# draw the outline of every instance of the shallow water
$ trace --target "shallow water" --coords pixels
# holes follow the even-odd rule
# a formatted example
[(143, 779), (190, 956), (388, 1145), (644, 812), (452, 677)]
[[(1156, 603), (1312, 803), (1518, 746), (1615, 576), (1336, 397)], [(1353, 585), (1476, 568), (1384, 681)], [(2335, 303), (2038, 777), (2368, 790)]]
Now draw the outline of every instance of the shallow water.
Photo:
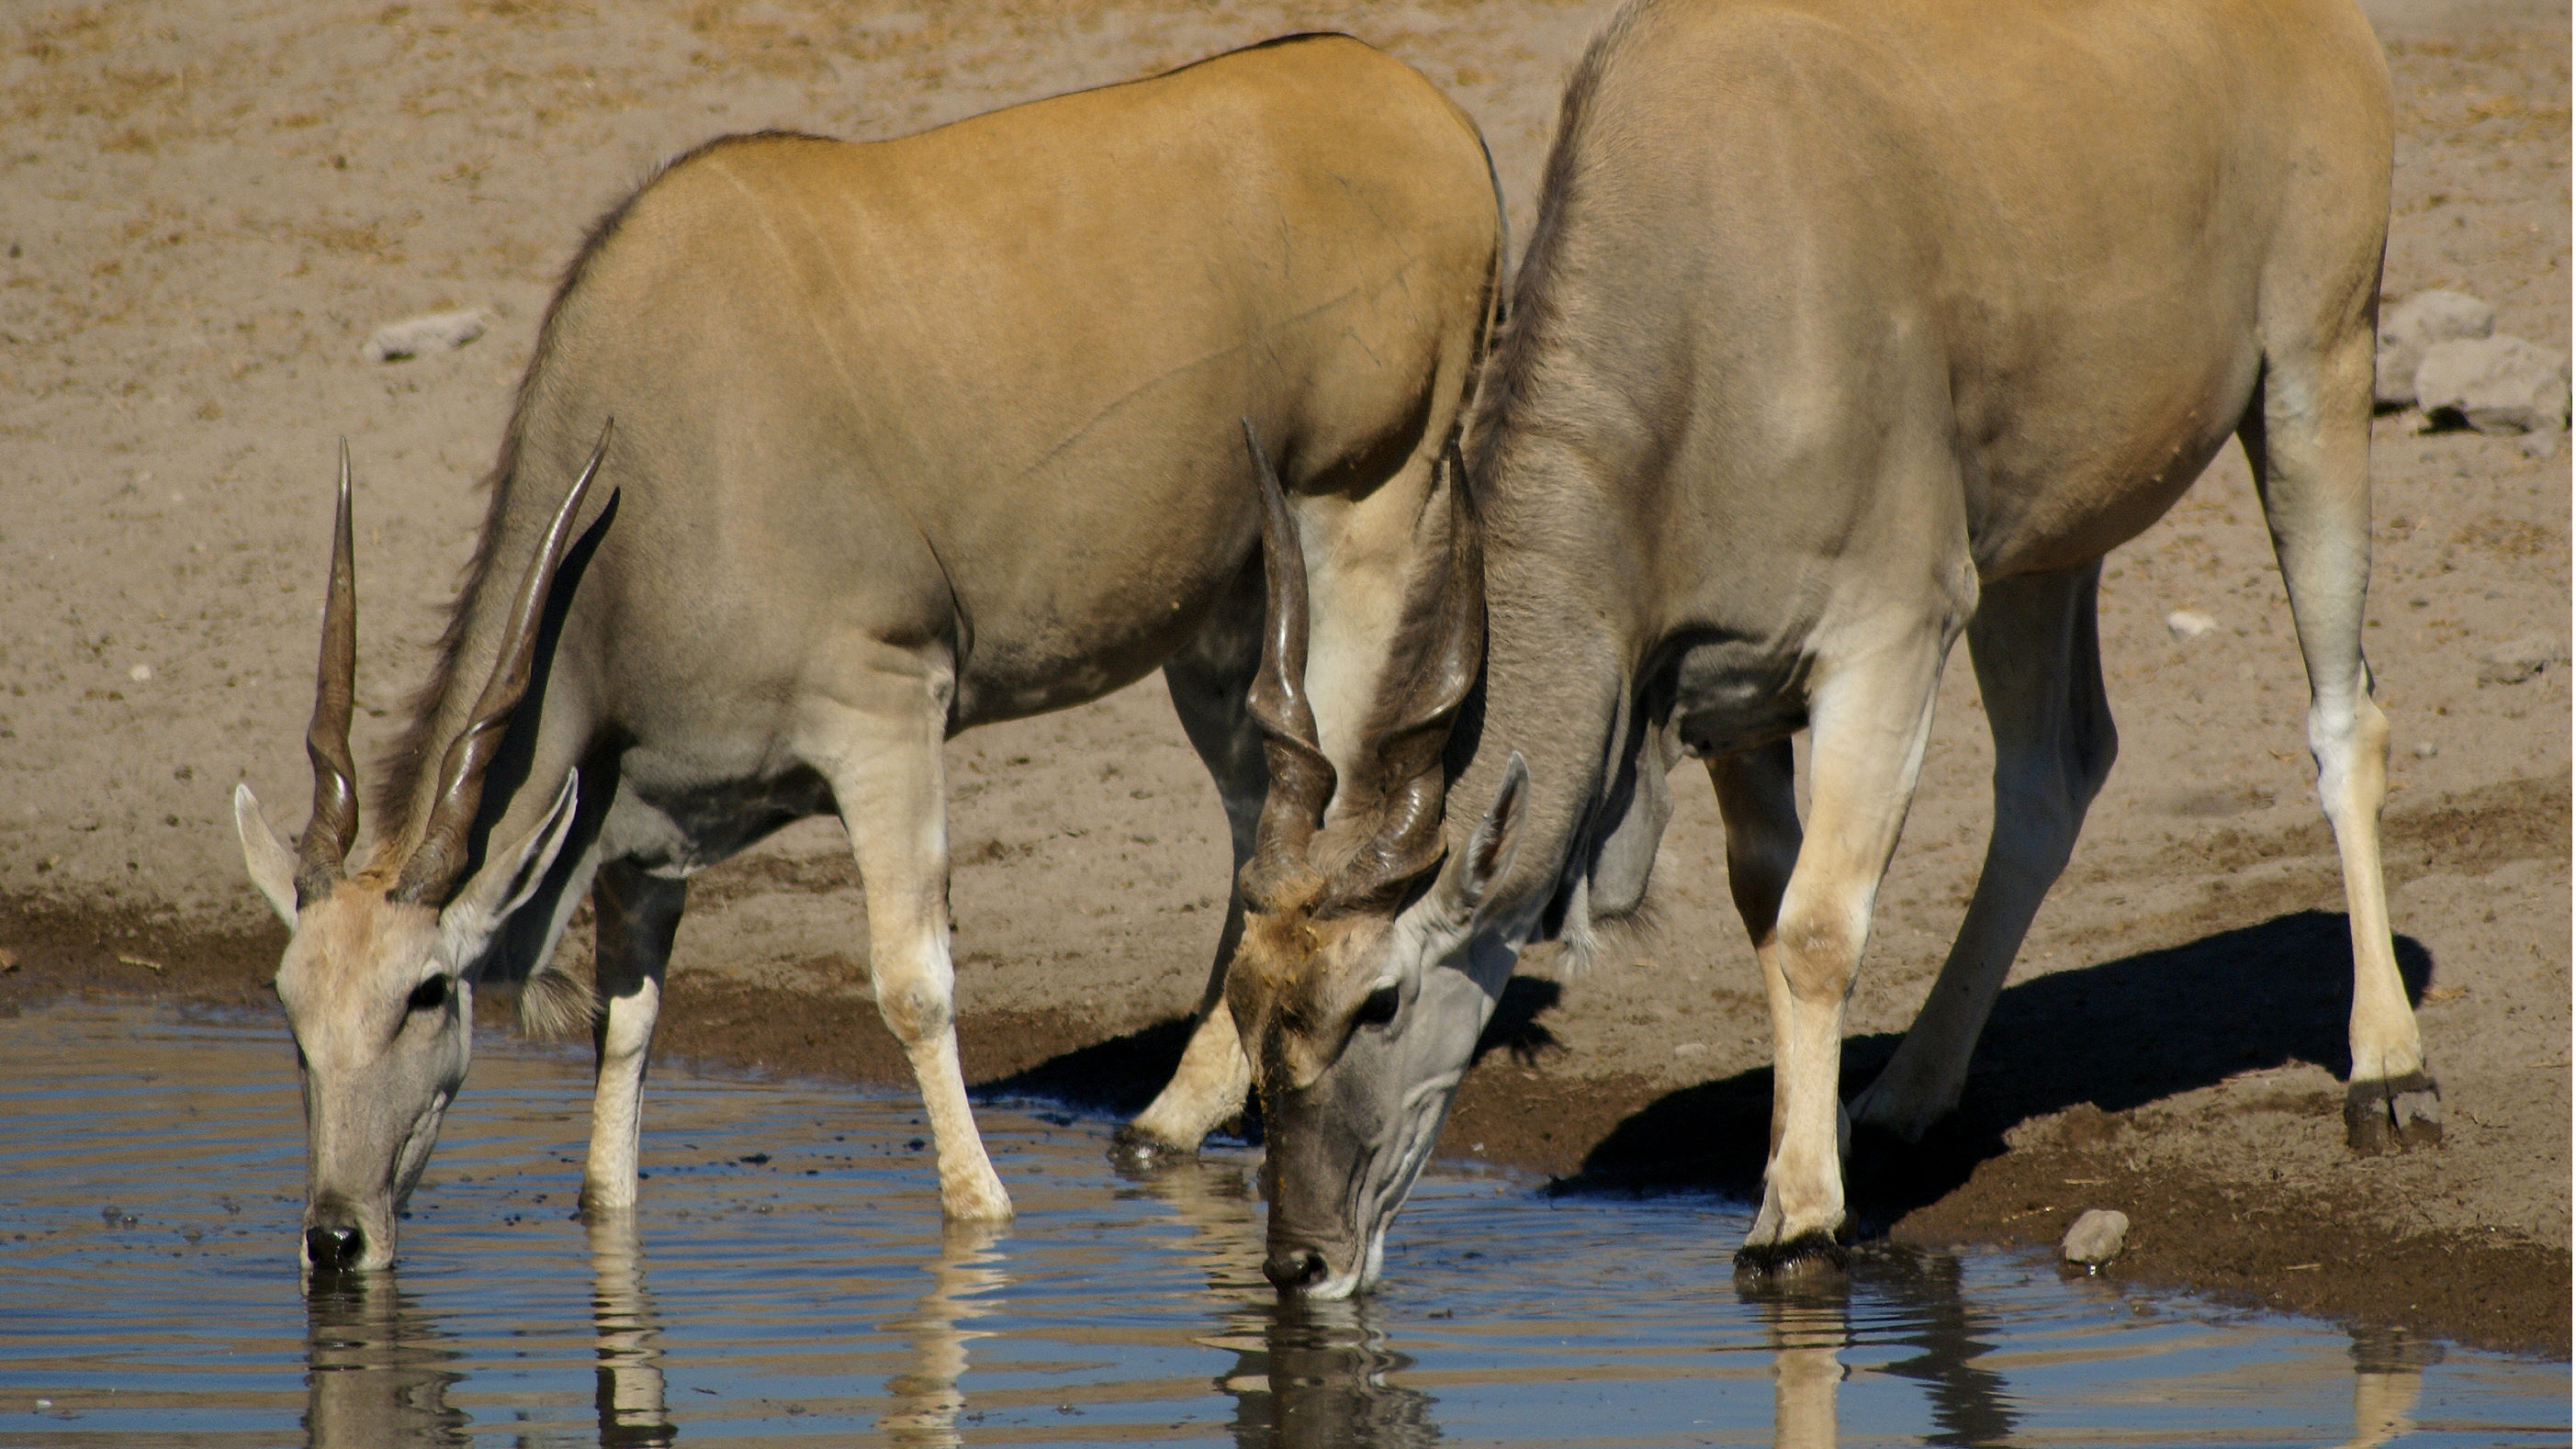
[(1006, 1231), (942, 1231), (931, 1160), (912, 1104), (835, 1089), (660, 1073), (648, 1092), (643, 1206), (623, 1229), (569, 1220), (587, 1121), (587, 1065), (577, 1057), (487, 1039), (412, 1211), (397, 1272), (307, 1298), (294, 1268), (302, 1147), (290, 1048), (276, 1025), (83, 1005), (0, 1022), (0, 1445), (487, 1445), (1228, 1443), (1249, 1444), (2488, 1444), (2569, 1441), (2567, 1367), (2123, 1293), (2027, 1258), (1864, 1253), (1847, 1296), (1798, 1303), (1740, 1298), (1728, 1273), (1744, 1210), (1711, 1200), (1546, 1200), (1524, 1181), (1447, 1166), (1428, 1173), (1390, 1243), (1387, 1285), (1362, 1306), (1284, 1314), (1257, 1273), (1260, 1211), (1241, 1152), (1137, 1184), (1111, 1173), (1102, 1125), (1039, 1110), (986, 1109), (982, 1124), (1021, 1213)]

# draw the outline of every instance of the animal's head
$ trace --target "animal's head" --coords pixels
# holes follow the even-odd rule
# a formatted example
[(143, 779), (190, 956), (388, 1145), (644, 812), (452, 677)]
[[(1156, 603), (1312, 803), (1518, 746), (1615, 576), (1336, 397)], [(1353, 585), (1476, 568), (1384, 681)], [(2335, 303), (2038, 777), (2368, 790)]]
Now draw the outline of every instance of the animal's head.
[(1247, 922), (1227, 979), (1227, 1001), (1256, 1074), (1268, 1146), (1262, 1173), (1269, 1210), (1266, 1274), (1282, 1291), (1335, 1299), (1364, 1287), (1378, 1275), (1386, 1230), (1425, 1160), (1509, 968), (1508, 951), (1477, 942), (1476, 907), (1509, 864), (1527, 778), (1515, 755), (1492, 809), (1453, 856), (1444, 833), (1445, 754), (1451, 727), (1479, 674), (1485, 630), (1479, 529), (1454, 447), (1447, 458), (1443, 561), (1416, 580), (1353, 779), (1339, 789), (1304, 693), (1307, 599), (1302, 557), (1280, 483), (1253, 441), (1263, 492), (1268, 608), (1261, 668), (1250, 695), (1272, 777), (1254, 854), (1242, 872)]
[(308, 1269), (381, 1269), (394, 1258), (397, 1214), (427, 1164), (444, 1110), (462, 1082), (470, 1059), (472, 963), (544, 878), (573, 823), (577, 789), (570, 775), (534, 828), (489, 843), (480, 869), (466, 872), (484, 775), (529, 680), (540, 614), (574, 517), (602, 456), (595, 450), (524, 577), (490, 680), (442, 762), (434, 804), (416, 838), (378, 840), (372, 858), (352, 870), (348, 857), (358, 828), (357, 789), (350, 745), (356, 637), (349, 468), (345, 444), (314, 714), (305, 742), (315, 770), (313, 816), (292, 849), (270, 827), (246, 783), (235, 791), (235, 816), (251, 880), (292, 932), (274, 983), (295, 1041), (308, 1129), (308, 1164), (302, 1259)]

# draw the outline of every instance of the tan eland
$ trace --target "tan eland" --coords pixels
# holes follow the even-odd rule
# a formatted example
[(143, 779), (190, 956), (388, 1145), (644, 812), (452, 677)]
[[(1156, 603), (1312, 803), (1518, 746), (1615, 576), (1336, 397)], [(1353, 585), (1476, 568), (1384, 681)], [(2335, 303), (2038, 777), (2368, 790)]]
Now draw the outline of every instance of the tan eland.
[[(1779, 0), (1642, 0), (1600, 34), (1570, 82), (1508, 328), (1480, 386), (1466, 457), (1485, 560), (1482, 676), (1468, 599), (1424, 611), (1456, 622), (1452, 645), (1388, 672), (1394, 689), (1437, 692), (1455, 729), (1406, 742), (1415, 777), (1360, 792), (1402, 808), (1354, 811), (1322, 771), (1279, 774), (1229, 996), (1258, 1068), (1268, 1131), (1269, 1275), (1285, 1289), (1332, 1297), (1365, 1285), (1520, 948), (1633, 912), (1643, 899), (1677, 762), (1704, 759), (1727, 825), (1730, 886), (1755, 946), (1774, 1021), (1776, 1099), (1764, 1198), (1738, 1266), (1757, 1275), (1839, 1263), (1848, 1122), (1914, 1137), (1957, 1104), (1974, 1043), (2039, 902), (2064, 865), (2116, 748), (2095, 635), (2099, 560), (2167, 510), (2231, 436), (2252, 459), (2313, 693), (2306, 729), (2344, 869), (2355, 963), (2348, 1128), (2358, 1149), (2438, 1137), (2438, 1099), (2394, 957), (2378, 859), (2387, 730), (2362, 659), (2374, 322), (2392, 162), (2390, 87), (2373, 33), (2351, 0)], [(1964, 631), (1995, 737), (1995, 823), (1981, 879), (1929, 1001), (1886, 1070), (1845, 1111), (1836, 1094), (1845, 1001), (1916, 780), (1944, 659)], [(1264, 710), (1280, 758), (1314, 754), (1316, 737), (1292, 711)], [(1811, 808), (1795, 808), (1790, 736), (1812, 731)], [(1292, 575), (1273, 614), (1297, 616)]]
[[(833, 811), (845, 822), (867, 895), (870, 974), (880, 1012), (909, 1055), (935, 1132), (942, 1207), (961, 1220), (1011, 1212), (972, 1120), (954, 1035), (942, 742), (969, 726), (1087, 702), (1158, 667), (1226, 805), (1239, 861), (1249, 850), (1267, 779), (1243, 696), (1260, 654), (1259, 491), (1240, 440), (1244, 419), (1287, 462), (1327, 621), (1316, 630), (1323, 748), (1348, 766), (1413, 576), (1447, 570), (1415, 537), (1439, 540), (1436, 474), (1497, 303), (1501, 221), (1490, 166), (1472, 122), (1416, 72), (1348, 37), (1303, 36), (1236, 52), (1154, 79), (1029, 104), (883, 144), (772, 134), (721, 139), (676, 161), (607, 217), (582, 248), (547, 316), (493, 475), (491, 508), (434, 668), (375, 794), (373, 843), (360, 852), (350, 721), (355, 630), (346, 458), (311, 750), (316, 804), (298, 847), (278, 839), (245, 788), (236, 812), (253, 881), (294, 931), (275, 981), (298, 1044), (308, 1118), (307, 1265), (378, 1268), (468, 1062), (474, 985), (527, 978), (522, 1010), (593, 1021), (599, 1076), (581, 1199), (593, 1214), (633, 1204), (641, 1084), (688, 877), (798, 818)], [(1135, 1135), (1183, 1150), (1240, 1106), (1249, 1075), (1217, 991), (1241, 918), (1235, 905), (1189, 1056)], [(596, 997), (554, 968), (554, 945), (586, 890), (598, 916)]]

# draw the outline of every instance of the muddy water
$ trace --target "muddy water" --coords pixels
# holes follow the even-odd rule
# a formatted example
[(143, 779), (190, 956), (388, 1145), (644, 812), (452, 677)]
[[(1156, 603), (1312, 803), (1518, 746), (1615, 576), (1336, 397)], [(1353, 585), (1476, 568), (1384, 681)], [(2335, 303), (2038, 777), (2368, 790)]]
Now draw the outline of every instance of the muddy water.
[(1108, 1171), (1102, 1126), (1041, 1111), (987, 1110), (985, 1131), (1022, 1214), (1005, 1232), (942, 1231), (930, 1158), (911, 1104), (804, 1086), (662, 1074), (649, 1095), (644, 1203), (634, 1222), (586, 1227), (568, 1218), (586, 1121), (586, 1072), (578, 1057), (487, 1042), (407, 1223), (398, 1272), (306, 1296), (293, 1266), (302, 1145), (289, 1048), (274, 1025), (78, 1006), (0, 1022), (0, 1446), (1196, 1443), (1279, 1444), (2474, 1444), (2568, 1442), (2568, 1368), (2121, 1293), (2015, 1258), (1864, 1254), (1848, 1296), (1752, 1302), (1733, 1290), (1724, 1253), (1744, 1227), (1741, 1208), (1716, 1202), (1546, 1201), (1524, 1182), (1452, 1169), (1428, 1174), (1390, 1249), (1389, 1286), (1362, 1306), (1287, 1315), (1256, 1274), (1259, 1210), (1244, 1153), (1138, 1184)]

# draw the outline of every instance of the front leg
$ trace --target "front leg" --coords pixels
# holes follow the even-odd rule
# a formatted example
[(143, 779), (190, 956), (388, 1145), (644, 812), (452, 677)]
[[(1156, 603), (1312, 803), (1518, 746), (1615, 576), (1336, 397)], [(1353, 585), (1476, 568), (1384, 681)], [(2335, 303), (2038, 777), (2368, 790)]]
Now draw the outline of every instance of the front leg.
[(1844, 1008), (1869, 931), (1875, 895), (1898, 840), (1927, 741), (1941, 665), (1955, 631), (1935, 619), (1866, 650), (1822, 657), (1812, 707), (1812, 800), (1807, 829), (1778, 908), (1773, 945), (1760, 956), (1773, 1009), (1775, 1090), (1774, 1147), (1766, 1168), (1764, 1204), (1737, 1260), (1738, 1273), (1768, 1275), (1842, 1261), (1840, 1238), (1847, 1227), (1841, 1153), (1848, 1126), (1837, 1091)]
[(860, 870), (867, 906), (871, 979), (880, 1014), (907, 1054), (923, 1099), (937, 1151), (943, 1211), (951, 1220), (1000, 1221), (1013, 1215), (1009, 1197), (992, 1166), (972, 1115), (957, 1048), (948, 902), (949, 858), (945, 813), (943, 744), (953, 683), (952, 665), (888, 646), (876, 646), (833, 681), (832, 695), (805, 703), (799, 729), (799, 753), (830, 782)]
[(594, 1039), (597, 1061), (592, 1133), (580, 1202), (585, 1215), (632, 1209), (637, 1197), (640, 1103), (668, 960), (686, 897), (686, 881), (652, 876), (624, 861), (609, 861), (600, 867), (591, 892), (596, 922)]

